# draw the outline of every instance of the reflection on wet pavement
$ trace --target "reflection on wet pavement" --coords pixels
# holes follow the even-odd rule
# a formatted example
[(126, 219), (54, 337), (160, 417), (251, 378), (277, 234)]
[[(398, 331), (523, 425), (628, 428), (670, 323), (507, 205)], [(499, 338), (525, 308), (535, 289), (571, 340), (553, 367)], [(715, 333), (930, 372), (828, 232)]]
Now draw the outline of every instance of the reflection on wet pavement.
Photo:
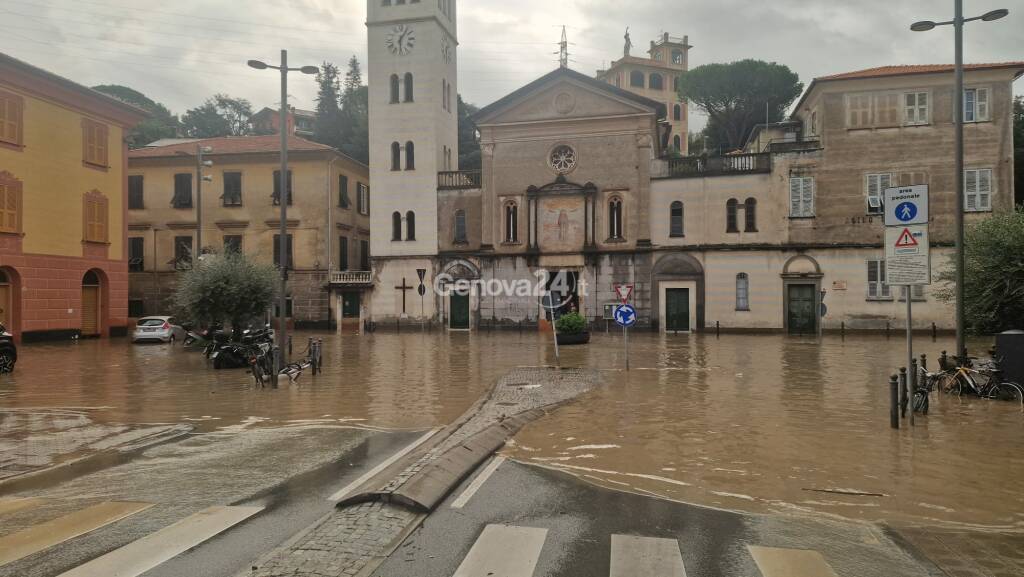
[[(827, 336), (821, 341), (776, 335), (666, 336), (638, 333), (629, 337), (633, 371), (622, 372), (621, 335), (597, 336), (587, 348), (563, 348), (563, 364), (583, 364), (615, 370), (605, 378), (608, 384), (521, 431), (509, 453), (516, 458), (569, 472), (606, 486), (719, 507), (757, 512), (812, 511), (877, 521), (963, 524), (1024, 530), (1024, 499), (1017, 481), (1024, 472), (1024, 415), (1017, 404), (933, 394), (931, 415), (917, 420), (918, 427), (893, 431), (888, 428), (887, 380), (894, 368), (906, 363), (902, 341), (881, 336)], [(934, 360), (943, 349), (953, 350), (952, 342), (919, 339), (918, 350)], [(971, 343), (971, 350), (987, 350), (987, 342)]]

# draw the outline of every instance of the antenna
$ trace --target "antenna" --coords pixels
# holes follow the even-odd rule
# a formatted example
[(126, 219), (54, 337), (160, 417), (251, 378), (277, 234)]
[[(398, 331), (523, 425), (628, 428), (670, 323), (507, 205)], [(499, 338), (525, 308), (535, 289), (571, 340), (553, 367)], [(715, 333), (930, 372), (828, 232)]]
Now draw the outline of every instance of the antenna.
[(569, 57), (567, 36), (566, 32), (566, 28), (563, 24), (562, 29), (561, 40), (559, 44), (560, 48), (559, 55), (559, 60), (560, 68), (568, 68)]

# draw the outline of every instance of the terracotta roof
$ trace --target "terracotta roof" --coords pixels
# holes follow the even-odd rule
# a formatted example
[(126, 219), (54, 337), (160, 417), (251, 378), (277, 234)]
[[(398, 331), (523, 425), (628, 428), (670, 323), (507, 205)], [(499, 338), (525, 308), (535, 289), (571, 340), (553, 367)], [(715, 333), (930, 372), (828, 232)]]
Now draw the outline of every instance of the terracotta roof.
[[(877, 67), (856, 71), (820, 77), (815, 80), (819, 81), (884, 77), (901, 75), (935, 73), (952, 73), (955, 65), (949, 64), (931, 64), (929, 65), (898, 65)], [(964, 64), (964, 71), (1012, 68), (1018, 68), (1024, 71), (1024, 61), (1014, 62)]]
[[(213, 149), (211, 155), (262, 153), (278, 153), (280, 149), (280, 135), (226, 137), (204, 139), (161, 146), (136, 149), (129, 152), (129, 158), (154, 158), (175, 156), (179, 152), (190, 154), (194, 154), (197, 145), (208, 146)], [(332, 147), (307, 140), (290, 134), (288, 141), (289, 152), (298, 151), (335, 151)]]

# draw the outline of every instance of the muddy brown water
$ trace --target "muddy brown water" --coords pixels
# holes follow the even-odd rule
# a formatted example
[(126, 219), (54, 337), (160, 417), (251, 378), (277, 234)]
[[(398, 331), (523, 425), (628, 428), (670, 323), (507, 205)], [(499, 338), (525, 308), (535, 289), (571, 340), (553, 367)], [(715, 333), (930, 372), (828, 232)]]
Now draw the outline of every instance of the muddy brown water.
[[(903, 341), (896, 336), (827, 336), (820, 340), (778, 335), (659, 335), (637, 332), (630, 336), (631, 371), (625, 372), (621, 333), (595, 333), (590, 345), (562, 348), (562, 365), (600, 368), (607, 384), (522, 430), (507, 452), (518, 459), (564, 470), (598, 484), (690, 502), (754, 512), (814, 512), (875, 521), (957, 524), (1024, 530), (1024, 502), (1019, 481), (1024, 475), (1024, 412), (1008, 403), (933, 395), (931, 415), (896, 433), (888, 428), (887, 376), (904, 360)], [(412, 333), (324, 336), (325, 372), (320, 376), (303, 375), (297, 386), (258, 390), (244, 371), (213, 371), (200, 354), (162, 345), (132, 345), (121, 339), (25, 345), (15, 374), (0, 377), (0, 420), (41, 408), (79, 411), (96, 424), (189, 423), (204, 431), (315, 422), (412, 429), (446, 424), (458, 416), (511, 367), (556, 364), (549, 340), (532, 332)], [(952, 349), (952, 340), (921, 338), (917, 349), (934, 359), (942, 349)], [(306, 333), (296, 335), (295, 355), (305, 347)], [(972, 348), (982, 350), (988, 342), (975, 342)]]

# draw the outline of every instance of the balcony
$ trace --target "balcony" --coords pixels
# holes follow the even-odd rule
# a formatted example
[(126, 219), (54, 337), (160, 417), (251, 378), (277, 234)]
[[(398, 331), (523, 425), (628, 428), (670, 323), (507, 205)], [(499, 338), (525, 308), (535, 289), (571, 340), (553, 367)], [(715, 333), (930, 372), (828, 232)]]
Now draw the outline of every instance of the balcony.
[(822, 146), (820, 139), (815, 138), (800, 140), (771, 140), (764, 148), (764, 152), (768, 152), (777, 154), (782, 153), (787, 153), (804, 152), (820, 150)]
[(330, 274), (330, 284), (335, 286), (352, 287), (370, 287), (373, 283), (373, 275), (371, 271), (332, 271)]
[(720, 176), (743, 174), (771, 173), (771, 157), (769, 153), (747, 153), (714, 157), (692, 156), (668, 159), (668, 178), (690, 178)]
[(438, 182), (437, 186), (438, 190), (456, 190), (477, 189), (481, 188), (482, 177), (480, 170), (473, 170), (471, 171), (447, 171), (438, 173)]

